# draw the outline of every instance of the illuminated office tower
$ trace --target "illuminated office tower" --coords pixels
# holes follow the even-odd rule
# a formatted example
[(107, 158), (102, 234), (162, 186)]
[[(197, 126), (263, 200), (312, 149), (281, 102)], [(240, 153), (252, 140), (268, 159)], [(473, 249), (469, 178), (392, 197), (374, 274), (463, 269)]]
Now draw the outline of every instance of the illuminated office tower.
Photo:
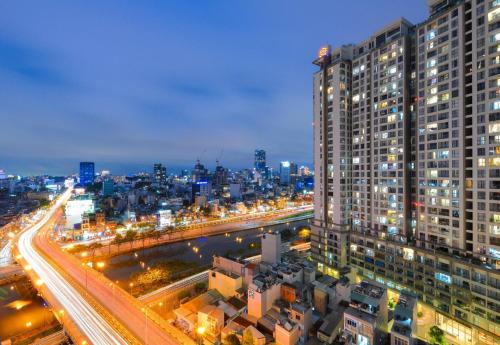
[(154, 166), (154, 181), (157, 186), (161, 187), (165, 187), (167, 183), (167, 178), (166, 167), (164, 166), (160, 163), (155, 163)]
[(86, 186), (90, 184), (94, 183), (95, 173), (95, 166), (94, 162), (80, 162), (80, 172), (79, 176), (80, 180), (80, 184)]
[(334, 276), (347, 275), (384, 284), (393, 292), (407, 290), (418, 296), (418, 301), (432, 308), (435, 322), (453, 342), (464, 344), (495, 344), (500, 342), (500, 174), (500, 44), (500, 1), (470, 0), (428, 0), (429, 18), (415, 26), (402, 18), (383, 28), (361, 43), (333, 49), (324, 46), (314, 63), (320, 68), (313, 77), (315, 192), (315, 208), (311, 239), (313, 257), (319, 270)]
[(265, 150), (260, 149), (256, 149), (254, 153), (254, 167), (256, 171), (262, 172), (265, 170), (266, 166), (266, 154)]
[(288, 161), (284, 161), (280, 163), (280, 184), (286, 186), (290, 185), (291, 177), (291, 163)]

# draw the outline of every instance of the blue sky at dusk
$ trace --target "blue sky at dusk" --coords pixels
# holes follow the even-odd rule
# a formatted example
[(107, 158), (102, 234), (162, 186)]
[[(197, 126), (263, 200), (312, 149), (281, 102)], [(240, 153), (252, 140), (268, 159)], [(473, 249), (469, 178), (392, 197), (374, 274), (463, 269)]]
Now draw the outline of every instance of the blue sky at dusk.
[(336, 1), (291, 0), (137, 1), (20, 1), (0, 1), (0, 167), (11, 173), (29, 174), (50, 173), (64, 174), (76, 171), (80, 160), (96, 161), (97, 169), (108, 169), (116, 173), (127, 173), (150, 168), (156, 160), (176, 169), (193, 166), (196, 158), (204, 152), (202, 161), (211, 167), (223, 149), (222, 165), (232, 168), (250, 167), (253, 162), (253, 149), (266, 149), (270, 166), (276, 166), (280, 160), (292, 160), (302, 164), (312, 164), (312, 74), (315, 68), (311, 63), (320, 45), (330, 43), (334, 46), (351, 42), (357, 43), (386, 24), (402, 16), (415, 23), (423, 20), (427, 15), (426, 0)]

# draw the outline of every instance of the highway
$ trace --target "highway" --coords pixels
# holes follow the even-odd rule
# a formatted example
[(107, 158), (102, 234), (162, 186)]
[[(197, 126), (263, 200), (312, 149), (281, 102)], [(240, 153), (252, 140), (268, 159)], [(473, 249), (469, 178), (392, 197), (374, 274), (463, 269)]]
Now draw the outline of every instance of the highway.
[(56, 212), (67, 200), (70, 197), (72, 189), (68, 189), (50, 209), (40, 221), (26, 229), (20, 236), (18, 242), (18, 249), (20, 254), (30, 267), (46, 286), (51, 293), (58, 301), (63, 308), (70, 316), (73, 321), (89, 341), (93, 344), (126, 344), (125, 340), (90, 306), (82, 295), (66, 281), (58, 271), (36, 251), (33, 245), (33, 240), (39, 230), (50, 221), (52, 217)]
[[(51, 240), (52, 226), (62, 215), (61, 208), (71, 196), (72, 189), (67, 189), (43, 216), (39, 217), (36, 222), (26, 227), (18, 238), (17, 243), (17, 249), (21, 257), (19, 258), (40, 290), (46, 290), (53, 299), (57, 302), (53, 307), (56, 311), (67, 315), (80, 332), (79, 343), (86, 344), (168, 344), (196, 344), (193, 340), (161, 318), (142, 301), (136, 299), (95, 270), (83, 265), (74, 257), (62, 251), (58, 245)], [(71, 326), (66, 323), (65, 327)]]
[(29, 265), (30, 272), (34, 271), (44, 284), (40, 288), (46, 288), (62, 307), (64, 314), (68, 315), (84, 335), (86, 344), (106, 345), (121, 344), (184, 344), (188, 345), (196, 343), (181, 331), (169, 324), (144, 304), (133, 297), (94, 269), (82, 264), (74, 257), (62, 251), (58, 245), (51, 240), (52, 226), (62, 215), (60, 208), (70, 195), (65, 193), (40, 221), (23, 232), (18, 241), (18, 248), (23, 260)]
[(12, 261), (12, 252), (11, 248), (12, 244), (11, 244), (10, 240), (9, 240), (0, 251), (0, 267), (9, 265)]

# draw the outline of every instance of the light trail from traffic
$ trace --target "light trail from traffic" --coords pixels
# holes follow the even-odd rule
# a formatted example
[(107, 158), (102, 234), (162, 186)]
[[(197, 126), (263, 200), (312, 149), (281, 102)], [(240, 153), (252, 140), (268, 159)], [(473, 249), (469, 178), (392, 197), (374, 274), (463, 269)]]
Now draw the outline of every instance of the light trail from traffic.
[(12, 244), (11, 245), (10, 239), (0, 251), (0, 267), (9, 265), (12, 261), (12, 252), (11, 248)]
[(23, 259), (27, 262), (43, 284), (45, 284), (49, 291), (60, 304), (86, 338), (93, 344), (115, 344), (119, 345), (128, 343), (109, 325), (110, 324), (97, 313), (77, 290), (56, 271), (36, 250), (33, 245), (33, 239), (41, 228), (48, 223), (58, 208), (62, 206), (68, 199), (71, 195), (71, 189), (68, 189), (49, 210), (40, 221), (30, 227), (21, 234), (18, 241), (18, 249)]

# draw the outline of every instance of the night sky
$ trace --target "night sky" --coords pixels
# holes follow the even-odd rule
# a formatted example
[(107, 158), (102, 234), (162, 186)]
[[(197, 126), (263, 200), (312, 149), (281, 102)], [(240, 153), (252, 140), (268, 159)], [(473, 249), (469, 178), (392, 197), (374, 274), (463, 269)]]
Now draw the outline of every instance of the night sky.
[(334, 46), (363, 40), (376, 30), (402, 16), (414, 23), (424, 20), (427, 14), (426, 0), (376, 0), (354, 1), (272, 0), (86, 1), (7, 1), (0, 1), (0, 167), (9, 173), (30, 174), (50, 173), (61, 174), (76, 172), (80, 160), (95, 160), (97, 170), (109, 169), (114, 173), (128, 173), (152, 168), (152, 163), (158, 161), (167, 165), (170, 171), (193, 166), (197, 156), (211, 168), (222, 151), (222, 165), (232, 168), (250, 167), (253, 163), (253, 149), (265, 148), (270, 166), (276, 166), (280, 160), (292, 160), (302, 164), (312, 164), (312, 74), (316, 68), (311, 63), (320, 45), (330, 43)]

